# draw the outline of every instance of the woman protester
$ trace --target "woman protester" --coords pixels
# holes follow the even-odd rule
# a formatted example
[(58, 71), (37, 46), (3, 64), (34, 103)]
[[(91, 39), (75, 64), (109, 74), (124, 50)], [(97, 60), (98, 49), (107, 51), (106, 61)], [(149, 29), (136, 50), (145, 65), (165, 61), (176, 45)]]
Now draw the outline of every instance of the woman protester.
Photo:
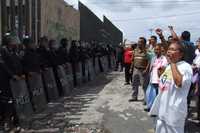
[(167, 58), (169, 65), (168, 65), (163, 73), (160, 78), (159, 87), (159, 93), (156, 98), (150, 111), (151, 116), (152, 115), (157, 115), (158, 119), (156, 125), (156, 133), (184, 133), (184, 130), (185, 120), (187, 116), (187, 96), (190, 88), (192, 77), (192, 69), (190, 65), (191, 64), (189, 64), (183, 60), (184, 54), (184, 49), (183, 45), (179, 42), (173, 42), (169, 47), (167, 53)]
[(152, 59), (150, 67), (150, 82), (147, 89), (146, 94), (146, 98), (147, 108), (144, 109), (145, 111), (149, 111), (152, 105), (155, 98), (158, 93), (159, 78), (161, 74), (167, 65), (168, 63), (166, 58), (163, 54), (162, 56), (161, 45), (163, 44), (158, 44), (154, 47), (154, 51), (155, 55)]

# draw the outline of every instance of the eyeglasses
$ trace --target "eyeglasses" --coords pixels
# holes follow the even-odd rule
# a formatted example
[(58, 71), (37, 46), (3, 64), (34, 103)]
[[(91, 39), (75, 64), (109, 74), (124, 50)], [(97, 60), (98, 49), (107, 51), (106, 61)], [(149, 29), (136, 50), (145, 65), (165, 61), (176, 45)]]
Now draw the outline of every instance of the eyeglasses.
[(168, 48), (168, 51), (180, 51), (180, 49)]

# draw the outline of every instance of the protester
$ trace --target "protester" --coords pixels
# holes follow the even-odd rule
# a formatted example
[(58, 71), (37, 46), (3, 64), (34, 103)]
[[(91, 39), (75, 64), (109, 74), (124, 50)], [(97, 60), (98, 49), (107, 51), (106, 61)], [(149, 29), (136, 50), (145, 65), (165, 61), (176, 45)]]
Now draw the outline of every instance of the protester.
[(146, 49), (146, 39), (144, 37), (140, 37), (138, 41), (137, 48), (134, 50), (133, 55), (132, 62), (130, 70), (131, 74), (133, 70), (132, 81), (132, 88), (133, 92), (132, 95), (132, 99), (129, 100), (129, 102), (136, 101), (138, 100), (138, 92), (139, 86), (140, 84), (143, 88), (143, 91), (145, 95), (146, 89), (145, 84), (146, 76), (148, 71), (149, 65), (150, 64), (148, 55)]
[(120, 72), (124, 71), (123, 70), (124, 64), (123, 65), (124, 60), (123, 62), (124, 49), (122, 45), (118, 45), (120, 46), (117, 46), (116, 51), (116, 62), (115, 71), (117, 71), (119, 67), (120, 64)]
[(149, 44), (148, 49), (151, 51), (153, 51), (155, 47), (155, 46), (157, 43), (157, 37), (153, 35), (152, 35), (149, 40)]
[(156, 133), (184, 133), (184, 130), (185, 120), (187, 116), (187, 97), (191, 83), (192, 77), (192, 69), (190, 65), (191, 64), (189, 64), (183, 60), (184, 54), (184, 46), (179, 42), (173, 42), (169, 47), (168, 51), (167, 52), (167, 59), (169, 64), (166, 68), (163, 74), (161, 75), (159, 85), (159, 93), (154, 102), (150, 112), (151, 115), (157, 115), (158, 117), (157, 123), (156, 126)]
[(132, 76), (130, 72), (129, 73), (130, 70), (132, 57), (133, 53), (132, 50), (133, 50), (130, 44), (129, 46), (127, 46), (125, 47), (124, 58), (125, 73), (125, 85), (126, 85), (130, 84), (131, 80), (131, 76)]
[(169, 29), (171, 33), (174, 40), (181, 41), (184, 47), (185, 51), (184, 59), (187, 63), (192, 64), (192, 62), (195, 56), (195, 50), (194, 43), (190, 41), (190, 38), (191, 36), (189, 31), (183, 31), (180, 37), (178, 37), (178, 36), (174, 30), (175, 29), (171, 26), (169, 26)]
[(153, 57), (153, 59), (151, 61), (150, 70), (149, 68), (150, 76), (150, 80), (146, 93), (146, 98), (147, 108), (143, 109), (146, 111), (149, 111), (153, 103), (154, 99), (158, 93), (159, 78), (163, 71), (167, 65), (167, 60), (165, 56), (161, 54), (161, 44), (156, 44), (158, 45), (154, 46), (155, 57)]
[(200, 38), (197, 42), (197, 47), (195, 51), (195, 60), (194, 58), (192, 66), (193, 70), (193, 81), (192, 79), (193, 86), (191, 87), (195, 87), (191, 89), (194, 90), (194, 96), (198, 97), (197, 98), (196, 102), (197, 108), (197, 118), (199, 121), (200, 123)]
[(161, 45), (161, 55), (164, 55), (165, 57), (167, 50), (168, 49), (164, 48), (166, 47), (161, 44), (163, 43), (159, 44)]
[(172, 35), (168, 36), (168, 40), (165, 40), (162, 29), (158, 28), (155, 30), (156, 33), (159, 37), (161, 41), (163, 47), (167, 50), (169, 45), (174, 41), (173, 37), (171, 36)]

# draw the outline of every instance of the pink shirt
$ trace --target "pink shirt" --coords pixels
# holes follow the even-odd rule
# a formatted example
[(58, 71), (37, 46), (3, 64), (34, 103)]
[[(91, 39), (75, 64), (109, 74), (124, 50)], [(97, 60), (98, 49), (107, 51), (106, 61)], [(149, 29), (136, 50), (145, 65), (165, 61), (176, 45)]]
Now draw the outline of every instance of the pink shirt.
[(159, 56), (161, 57), (156, 58), (158, 57), (154, 57), (152, 60), (151, 67), (150, 71), (151, 69), (151, 72), (150, 83), (154, 84), (158, 84), (159, 82), (158, 69), (164, 67), (166, 67), (168, 63), (166, 57), (164, 56)]

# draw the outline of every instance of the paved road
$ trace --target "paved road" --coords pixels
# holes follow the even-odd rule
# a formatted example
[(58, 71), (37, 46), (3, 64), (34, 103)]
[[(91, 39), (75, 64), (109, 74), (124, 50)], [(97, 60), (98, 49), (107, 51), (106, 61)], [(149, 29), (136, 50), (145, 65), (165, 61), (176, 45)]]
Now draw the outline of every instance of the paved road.
[[(149, 117), (147, 113), (143, 111), (144, 107), (142, 103), (143, 95), (140, 90), (139, 97), (139, 101), (130, 103), (129, 104), (128, 100), (131, 96), (132, 89), (130, 85), (124, 85), (124, 76), (122, 72), (112, 72), (108, 74), (101, 74), (93, 81), (75, 89), (74, 90), (72, 95), (68, 97), (60, 98), (57, 102), (49, 104), (47, 110), (37, 115), (33, 116), (31, 123), (29, 123), (29, 130), (23, 131), (26, 133), (70, 133), (74, 132), (79, 133), (129, 133), (154, 133), (153, 126), (153, 119)], [(200, 133), (199, 129), (194, 122), (189, 122), (187, 127), (188, 133)]]

